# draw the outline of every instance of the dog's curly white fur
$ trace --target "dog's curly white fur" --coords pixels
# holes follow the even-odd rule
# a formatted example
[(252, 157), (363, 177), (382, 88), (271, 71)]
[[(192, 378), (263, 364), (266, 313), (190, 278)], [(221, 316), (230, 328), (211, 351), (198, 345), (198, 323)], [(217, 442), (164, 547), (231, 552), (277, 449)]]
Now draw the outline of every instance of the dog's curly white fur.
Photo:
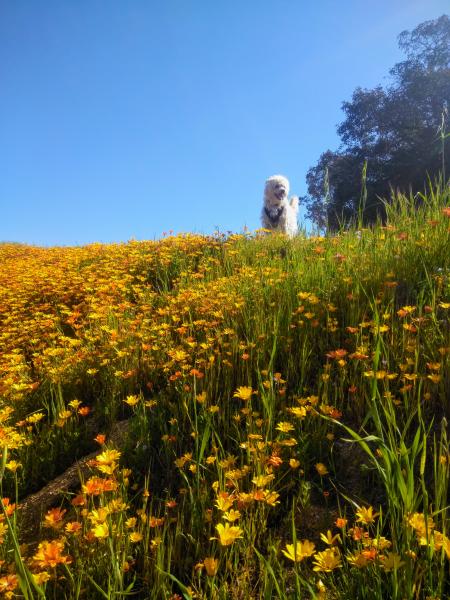
[(294, 196), (288, 199), (289, 191), (289, 182), (286, 177), (279, 175), (274, 175), (267, 179), (265, 183), (264, 196), (264, 202), (261, 217), (261, 221), (264, 228), (284, 233), (291, 237), (297, 234), (298, 228), (297, 218), (299, 201), (298, 197)]

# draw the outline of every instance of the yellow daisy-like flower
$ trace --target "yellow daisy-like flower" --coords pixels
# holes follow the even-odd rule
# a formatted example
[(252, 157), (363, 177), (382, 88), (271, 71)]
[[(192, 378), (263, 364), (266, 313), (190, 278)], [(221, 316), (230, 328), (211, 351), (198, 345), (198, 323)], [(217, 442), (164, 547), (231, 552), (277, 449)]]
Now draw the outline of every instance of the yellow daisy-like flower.
[(139, 401), (139, 397), (136, 395), (130, 395), (123, 401), (126, 403), (130, 406), (132, 407), (136, 405)]
[(215, 505), (220, 511), (225, 512), (229, 510), (232, 506), (234, 501), (234, 498), (228, 496), (220, 495), (219, 495), (216, 501)]
[(5, 464), (6, 469), (14, 473), (20, 468), (22, 467), (22, 464), (21, 463), (14, 460), (11, 460)]
[(322, 463), (316, 463), (315, 467), (317, 472), (321, 476), (327, 475), (329, 472), (326, 466)]
[(277, 430), (283, 433), (289, 433), (289, 432), (294, 430), (296, 428), (289, 422), (281, 422), (277, 424), (276, 429)]
[(205, 568), (206, 572), (208, 576), (213, 577), (215, 576), (218, 570), (219, 562), (219, 560), (212, 557), (207, 557), (203, 560), (203, 564)]
[(294, 562), (300, 562), (306, 558), (313, 555), (315, 551), (315, 544), (306, 539), (302, 541), (297, 541), (294, 548), (294, 544), (286, 544), (286, 550), (282, 550), (283, 554), (288, 558)]
[(366, 507), (361, 507), (356, 511), (357, 521), (362, 523), (366, 525), (369, 525), (375, 522), (375, 518), (379, 515), (379, 513), (375, 513), (372, 506)]
[(109, 535), (109, 525), (105, 522), (97, 525), (92, 531), (94, 536), (98, 539), (103, 539), (108, 537)]
[(223, 514), (223, 518), (229, 522), (232, 523), (237, 520), (241, 517), (241, 513), (237, 510), (231, 509), (230, 510), (226, 512)]
[(210, 539), (218, 539), (222, 546), (228, 546), (232, 544), (237, 539), (242, 537), (242, 531), (240, 527), (234, 526), (230, 526), (229, 523), (223, 524), (220, 523), (215, 527), (220, 537)]
[(320, 536), (321, 540), (325, 542), (327, 545), (332, 546), (338, 543), (341, 543), (341, 539), (340, 534), (335, 534), (334, 537), (331, 531), (332, 530), (328, 530), (326, 534), (321, 533)]
[(275, 476), (273, 474), (270, 474), (266, 475), (260, 475), (253, 478), (252, 481), (256, 486), (262, 488), (266, 486), (273, 480)]
[(133, 543), (137, 543), (141, 541), (143, 538), (143, 537), (142, 533), (135, 531), (136, 532), (132, 532), (129, 537), (131, 542)]
[(337, 568), (342, 567), (341, 559), (339, 551), (335, 548), (329, 548), (324, 551), (317, 553), (314, 557), (313, 565), (314, 564), (313, 570), (317, 572), (330, 572)]
[(119, 459), (121, 455), (121, 452), (113, 449), (109, 450), (106, 450), (96, 456), (96, 461), (98, 465), (111, 465)]
[(393, 553), (388, 553), (384, 559), (383, 557), (382, 565), (383, 569), (387, 572), (394, 571), (396, 570), (405, 564), (401, 559), (400, 555)]
[(245, 386), (240, 386), (242, 387), (238, 387), (233, 396), (234, 397), (238, 398), (244, 401), (248, 401), (251, 397), (254, 392), (253, 391), (251, 387)]

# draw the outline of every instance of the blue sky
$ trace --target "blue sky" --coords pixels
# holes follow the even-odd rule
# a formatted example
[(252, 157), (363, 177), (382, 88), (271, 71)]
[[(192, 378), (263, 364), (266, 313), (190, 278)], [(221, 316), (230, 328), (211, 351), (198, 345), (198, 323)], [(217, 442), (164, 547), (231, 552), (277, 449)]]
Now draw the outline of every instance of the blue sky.
[(341, 105), (357, 86), (368, 87), (387, 82), (388, 69), (402, 57), (397, 45), (397, 34), (449, 11), (448, 0), (378, 0), (374, 2), (339, 0), (0, 0), (0, 240), (47, 245), (65, 245), (158, 238), (166, 231), (207, 233), (258, 227), (264, 181), (270, 174), (283, 173), (289, 178), (293, 194), (306, 193), (305, 174), (327, 148), (337, 148), (336, 126), (342, 119)]

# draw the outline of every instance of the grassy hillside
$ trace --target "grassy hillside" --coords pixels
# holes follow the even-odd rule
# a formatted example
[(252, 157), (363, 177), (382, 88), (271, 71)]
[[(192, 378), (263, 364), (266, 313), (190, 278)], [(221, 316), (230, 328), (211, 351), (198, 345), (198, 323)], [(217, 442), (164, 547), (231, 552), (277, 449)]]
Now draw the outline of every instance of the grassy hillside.
[[(169, 237), (159, 241), (79, 247), (45, 248), (0, 244), (0, 441), (1, 448), (0, 593), (9, 598), (138, 598), (159, 599), (442, 598), (450, 596), (449, 477), (448, 419), (450, 414), (450, 191), (437, 189), (416, 202), (400, 196), (390, 211), (388, 223), (364, 231), (356, 227), (333, 237), (285, 237), (265, 234), (204, 237), (196, 235)], [(43, 513), (40, 535), (30, 537), (22, 527), (21, 503), (81, 457), (97, 450), (88, 474), (72, 491), (55, 497), (53, 508)], [(115, 448), (108, 440), (112, 426), (128, 419), (128, 436)]]

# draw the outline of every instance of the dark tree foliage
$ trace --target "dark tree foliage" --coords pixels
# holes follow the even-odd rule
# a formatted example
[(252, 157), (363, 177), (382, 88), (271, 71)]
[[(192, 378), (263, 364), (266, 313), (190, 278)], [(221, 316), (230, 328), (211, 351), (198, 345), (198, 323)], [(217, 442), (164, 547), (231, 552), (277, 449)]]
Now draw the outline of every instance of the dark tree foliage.
[(327, 150), (307, 173), (308, 195), (304, 199), (308, 216), (317, 226), (334, 230), (356, 217), (361, 206), (362, 192), (362, 173), (366, 162), (367, 166), (365, 181), (367, 196), (364, 206), (363, 218), (365, 223), (373, 223), (379, 215), (383, 219), (383, 199), (389, 199), (393, 191), (414, 192), (423, 191), (429, 179), (433, 179), (443, 172), (450, 174), (450, 148), (442, 148), (446, 143), (442, 136), (448, 116), (450, 100), (450, 17), (445, 14), (437, 19), (422, 23), (411, 32), (403, 31), (397, 39), (407, 58), (390, 69), (391, 85), (385, 88), (379, 86), (371, 90), (358, 88), (354, 91), (351, 101), (342, 103), (345, 119), (337, 128), (342, 143), (338, 151)]

